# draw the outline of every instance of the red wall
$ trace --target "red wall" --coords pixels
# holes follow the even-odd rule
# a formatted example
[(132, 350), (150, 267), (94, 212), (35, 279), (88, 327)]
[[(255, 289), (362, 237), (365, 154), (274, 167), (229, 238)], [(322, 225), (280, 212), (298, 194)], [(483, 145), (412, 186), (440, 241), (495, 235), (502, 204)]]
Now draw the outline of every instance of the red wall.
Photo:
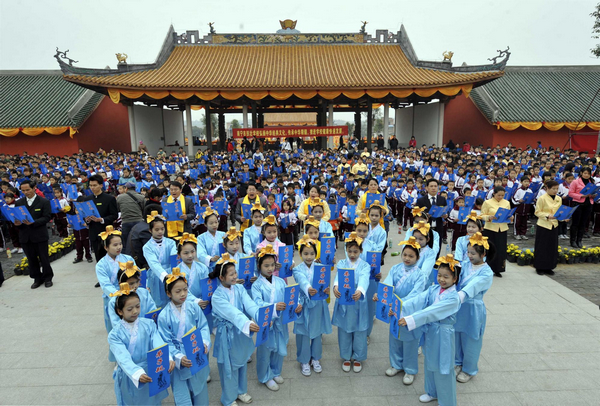
[(465, 141), (472, 145), (477, 145), (482, 144), (486, 146), (493, 144), (493, 136), (492, 132), (495, 127), (491, 126), (487, 120), (475, 106), (471, 100), (461, 95), (460, 95), (446, 103), (444, 111), (444, 119), (443, 140), (444, 144), (451, 140), (456, 144), (461, 144)]
[(59, 135), (52, 135), (45, 132), (37, 136), (32, 137), (20, 133), (14, 137), (8, 137), (0, 136), (0, 151), (6, 154), (19, 155), (26, 151), (30, 154), (46, 152), (51, 155), (62, 156), (77, 153), (80, 148), (87, 152), (96, 152), (101, 147), (107, 151), (114, 149), (129, 152), (131, 148), (127, 107), (121, 104), (115, 104), (106, 96), (96, 109), (74, 136), (70, 139), (68, 131)]
[(535, 131), (528, 130), (522, 127), (520, 127), (512, 131), (508, 131), (501, 129), (496, 129), (496, 126), (493, 126), (493, 146), (499, 144), (502, 146), (506, 146), (510, 141), (515, 147), (525, 149), (529, 145), (534, 149), (537, 145), (537, 141), (541, 141), (543, 147), (547, 147), (551, 146), (562, 150), (565, 148), (569, 148), (568, 142), (569, 134), (569, 130), (565, 127), (557, 131), (552, 131), (548, 130), (543, 127)]

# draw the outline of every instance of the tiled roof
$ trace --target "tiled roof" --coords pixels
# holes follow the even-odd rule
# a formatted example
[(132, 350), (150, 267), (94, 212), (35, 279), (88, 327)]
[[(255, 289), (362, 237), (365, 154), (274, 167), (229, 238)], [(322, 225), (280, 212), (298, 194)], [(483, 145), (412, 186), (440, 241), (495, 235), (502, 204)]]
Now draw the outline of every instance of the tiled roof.
[(286, 44), (282, 45), (180, 45), (175, 47), (165, 63), (155, 69), (118, 74), (102, 75), (65, 75), (66, 80), (93, 86), (125, 88), (211, 90), (245, 89), (394, 89), (457, 85), (489, 80), (502, 76), (501, 71), (489, 71), (465, 73), (419, 68), (413, 66), (398, 44)]
[(61, 71), (0, 71), (0, 128), (39, 127), (60, 127), (64, 126), (78, 128), (96, 108), (104, 96), (99, 93), (93, 92), (64, 80)]
[[(473, 101), (491, 123), (504, 122), (578, 122), (600, 87), (600, 66), (559, 66), (537, 67), (507, 67), (504, 76), (473, 90), (470, 95)], [(583, 120), (585, 122), (600, 122), (600, 97), (599, 95), (591, 105)]]

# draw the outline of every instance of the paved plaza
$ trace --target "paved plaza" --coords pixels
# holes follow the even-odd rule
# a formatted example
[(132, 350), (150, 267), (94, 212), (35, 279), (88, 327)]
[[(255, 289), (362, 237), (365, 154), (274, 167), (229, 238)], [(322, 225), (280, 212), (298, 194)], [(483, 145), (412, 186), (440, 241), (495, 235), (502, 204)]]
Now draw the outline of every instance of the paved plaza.
[[(488, 317), (479, 374), (467, 384), (457, 383), (458, 405), (598, 405), (600, 397), (600, 312), (598, 306), (550, 278), (537, 276), (532, 268), (510, 264), (504, 278), (497, 279), (485, 297)], [(101, 291), (92, 287), (96, 281), (93, 264), (71, 264), (72, 258), (65, 257), (52, 264), (55, 272), (54, 287), (30, 290), (31, 278), (20, 276), (9, 278), (0, 290), (0, 404), (41, 405), (104, 405), (115, 404), (112, 374), (114, 365), (107, 360), (108, 348), (102, 315)], [(420, 371), (412, 387), (402, 385), (402, 374), (392, 378), (384, 376), (388, 365), (388, 325), (376, 321), (367, 359), (360, 374), (341, 371), (335, 326), (332, 334), (324, 337), (323, 373), (305, 377), (301, 375), (299, 365), (295, 360), (295, 341), (290, 325), (290, 341), (282, 376), (286, 379), (279, 392), (271, 392), (256, 380), (256, 362), (249, 364), (249, 392), (254, 398), (253, 404), (282, 406), (308, 404), (312, 406), (329, 405), (419, 405), (418, 397), (423, 391), (422, 355)], [(220, 388), (216, 362), (211, 356), (212, 381), (209, 386), (211, 404), (219, 405)], [(557, 268), (557, 277), (578, 270), (577, 264)], [(384, 276), (397, 259), (388, 256), (383, 270)], [(401, 236), (391, 232), (393, 252)], [(172, 404), (171, 396), (163, 403)]]

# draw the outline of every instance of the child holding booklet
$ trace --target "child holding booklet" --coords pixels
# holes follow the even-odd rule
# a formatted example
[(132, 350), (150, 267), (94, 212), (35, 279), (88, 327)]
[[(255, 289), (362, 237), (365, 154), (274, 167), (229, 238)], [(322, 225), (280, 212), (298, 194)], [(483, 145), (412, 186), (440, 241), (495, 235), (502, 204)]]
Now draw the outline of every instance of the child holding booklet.
[[(340, 260), (337, 264), (337, 272), (334, 283), (334, 293), (336, 300), (332, 319), (332, 323), (338, 327), (338, 340), (342, 362), (342, 371), (349, 372), (352, 365), (355, 374), (362, 370), (362, 361), (367, 360), (367, 333), (369, 322), (368, 304), (365, 298), (369, 283), (370, 265), (360, 258), (363, 240), (353, 231), (345, 241), (347, 259)], [(350, 289), (354, 288), (355, 292), (352, 296), (353, 305), (340, 304), (341, 293), (338, 289), (339, 282), (344, 283), (340, 274), (345, 269), (354, 269), (354, 280), (349, 282)]]
[[(404, 245), (402, 252), (402, 262), (392, 267), (383, 283), (393, 287), (395, 293), (403, 302), (424, 291), (428, 281), (425, 275), (419, 270), (417, 263), (419, 256), (420, 246), (413, 236), (406, 241), (402, 241), (399, 245)], [(391, 377), (397, 375), (400, 371), (404, 371), (403, 383), (410, 386), (418, 372), (418, 350), (421, 331), (409, 331), (404, 327), (400, 327), (399, 339), (389, 333), (389, 355), (391, 367), (386, 370), (386, 375)], [(378, 301), (377, 292), (373, 298), (374, 303)]]
[(153, 298), (158, 307), (164, 307), (169, 301), (164, 288), (164, 280), (171, 272), (171, 256), (177, 255), (177, 249), (175, 241), (165, 236), (166, 229), (164, 216), (156, 214), (147, 215), (147, 221), (152, 238), (143, 246), (143, 253), (148, 265), (148, 287)]
[[(297, 218), (290, 201), (285, 199), (282, 204), (282, 209), (278, 216), (278, 221), (280, 225), (280, 240), (286, 245), (294, 245), (294, 231), (297, 220)], [(287, 226), (283, 228), (282, 221), (285, 217), (288, 222)]]
[(266, 209), (259, 204), (261, 203), (255, 203), (251, 209), (251, 216), (252, 226), (246, 228), (243, 232), (243, 251), (249, 255), (253, 255), (257, 250), (257, 246), (261, 241), (262, 235), (261, 231), (262, 223), (264, 219), (264, 214)]
[(419, 397), (419, 402), (426, 403), (438, 399), (439, 406), (456, 406), (456, 381), (454, 365), (454, 358), (455, 334), (453, 326), (456, 320), (456, 314), (460, 306), (460, 299), (455, 286), (460, 271), (452, 255), (440, 257), (436, 263), (438, 267), (437, 285), (433, 285), (423, 292), (403, 302), (400, 318), (398, 325), (407, 327), (409, 332), (427, 325), (424, 332), (425, 376), (425, 393)]
[(185, 273), (181, 273), (179, 268), (173, 268), (171, 274), (166, 278), (165, 283), (166, 292), (170, 300), (158, 317), (158, 330), (162, 338), (169, 346), (169, 354), (174, 358), (176, 365), (171, 377), (172, 389), (176, 405), (209, 405), (207, 380), (211, 369), (207, 366), (202, 369), (192, 376), (189, 368), (193, 365), (185, 352), (182, 339), (187, 332), (193, 329), (197, 329), (197, 333), (203, 343), (204, 354), (208, 353), (211, 344), (208, 323), (200, 307), (192, 300), (188, 300), (188, 285)]
[(470, 211), (472, 212), (466, 217), (467, 221), (466, 226), (466, 235), (461, 237), (457, 240), (456, 249), (454, 253), (454, 258), (461, 263), (464, 261), (468, 260), (467, 253), (467, 249), (469, 242), (470, 238), (477, 232), (483, 232), (483, 223), (480, 216), (474, 211)]
[(207, 208), (203, 215), (204, 220), (208, 231), (199, 235), (198, 240), (197, 254), (200, 261), (210, 269), (214, 269), (216, 262), (220, 259), (219, 250), (219, 246), (222, 242), (225, 235), (224, 231), (218, 231), (219, 221), (219, 217), (218, 213), (210, 208)]
[(216, 331), (213, 355), (217, 360), (222, 391), (221, 402), (224, 406), (228, 406), (239, 400), (244, 403), (252, 403), (252, 398), (247, 392), (247, 363), (254, 350), (254, 343), (249, 333), (261, 331), (259, 327), (253, 320), (258, 316), (259, 308), (252, 300), (242, 285), (237, 284), (237, 273), (235, 267), (236, 261), (230, 258), (229, 254), (225, 253), (218, 261), (213, 271), (209, 275), (210, 279), (218, 278), (221, 284), (215, 291), (211, 300)]
[[(270, 244), (258, 251), (258, 267), (260, 275), (252, 287), (252, 295), (253, 299), (259, 307), (275, 304), (275, 316), (270, 328), (268, 340), (257, 348), (257, 373), (259, 382), (265, 384), (267, 388), (273, 391), (279, 390), (279, 384), (283, 384), (284, 380), (281, 375), (284, 358), (287, 354), (287, 344), (289, 340), (289, 335), (287, 325), (283, 325), (280, 315), (287, 307), (284, 299), (286, 284), (284, 280), (274, 275), (276, 260), (277, 255)], [(296, 314), (301, 312), (303, 306), (297, 305)]]
[[(153, 349), (164, 345), (165, 343), (158, 332), (154, 321), (140, 317), (140, 300), (138, 294), (129, 288), (129, 284), (125, 282), (120, 286), (120, 290), (110, 293), (116, 297), (114, 310), (121, 320), (109, 334), (108, 339), (111, 353), (115, 356), (117, 365), (113, 374), (116, 399), (118, 405), (160, 405), (162, 400), (168, 396), (166, 389), (155, 396), (149, 397), (149, 385), (142, 385), (153, 381), (146, 373), (148, 369), (147, 353)], [(171, 373), (176, 366), (170, 353), (168, 372)]]
[[(322, 335), (332, 333), (330, 314), (326, 300), (311, 300), (318, 291), (312, 287), (312, 283), (316, 265), (321, 265), (315, 262), (317, 255), (317, 241), (304, 234), (297, 244), (301, 258), (303, 262), (293, 269), (293, 275), (300, 288), (302, 295), (299, 302), (304, 310), (294, 324), (294, 334), (296, 335), (297, 359), (301, 366), (303, 376), (310, 376), (312, 367), (317, 374), (323, 371), (319, 361), (322, 357)], [(324, 291), (329, 296), (329, 287)]]

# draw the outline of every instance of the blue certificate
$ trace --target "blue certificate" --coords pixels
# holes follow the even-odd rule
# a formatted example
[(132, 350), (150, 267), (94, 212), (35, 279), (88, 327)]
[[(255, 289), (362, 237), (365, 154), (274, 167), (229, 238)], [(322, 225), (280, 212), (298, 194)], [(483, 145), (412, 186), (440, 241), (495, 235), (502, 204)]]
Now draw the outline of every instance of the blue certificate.
[(370, 265), (371, 269), (370, 274), (370, 280), (376, 280), (375, 276), (381, 273), (381, 258), (382, 252), (367, 252), (366, 256), (367, 260), (367, 261)]
[(391, 300), (393, 297), (393, 286), (387, 285), (383, 283), (379, 283), (377, 295), (378, 297), (376, 313), (376, 318), (386, 323), (390, 322), (389, 312)]
[(299, 296), (300, 292), (298, 284), (294, 284), (286, 287), (284, 294), (284, 301), (286, 305), (286, 309), (280, 314), (281, 318), (282, 324), (287, 324), (294, 321), (298, 318), (298, 314), (296, 313), (296, 309), (298, 306)]
[(553, 216), (554, 216), (556, 220), (560, 221), (564, 221), (571, 218), (573, 213), (577, 208), (579, 206), (571, 207), (562, 205), (557, 211)]
[(329, 295), (325, 293), (325, 290), (330, 287), (330, 272), (329, 268), (324, 265), (314, 265), (313, 279), (311, 285), (318, 292), (310, 298), (313, 300), (323, 300), (328, 299)]
[(169, 363), (169, 348), (167, 344), (156, 348), (147, 353), (147, 360), (148, 368), (147, 375), (153, 380), (149, 384), (149, 396), (151, 397), (169, 388), (170, 384), (170, 374), (168, 373)]
[(257, 333), (256, 338), (255, 346), (257, 347), (264, 343), (268, 340), (269, 333), (271, 321), (273, 316), (274, 305), (270, 305), (263, 307), (259, 308), (258, 316), (256, 322), (260, 329)]
[(356, 291), (354, 276), (354, 269), (347, 269), (340, 268), (338, 271), (338, 290), (342, 296), (338, 300), (339, 305), (355, 305), (355, 301), (352, 297)]

